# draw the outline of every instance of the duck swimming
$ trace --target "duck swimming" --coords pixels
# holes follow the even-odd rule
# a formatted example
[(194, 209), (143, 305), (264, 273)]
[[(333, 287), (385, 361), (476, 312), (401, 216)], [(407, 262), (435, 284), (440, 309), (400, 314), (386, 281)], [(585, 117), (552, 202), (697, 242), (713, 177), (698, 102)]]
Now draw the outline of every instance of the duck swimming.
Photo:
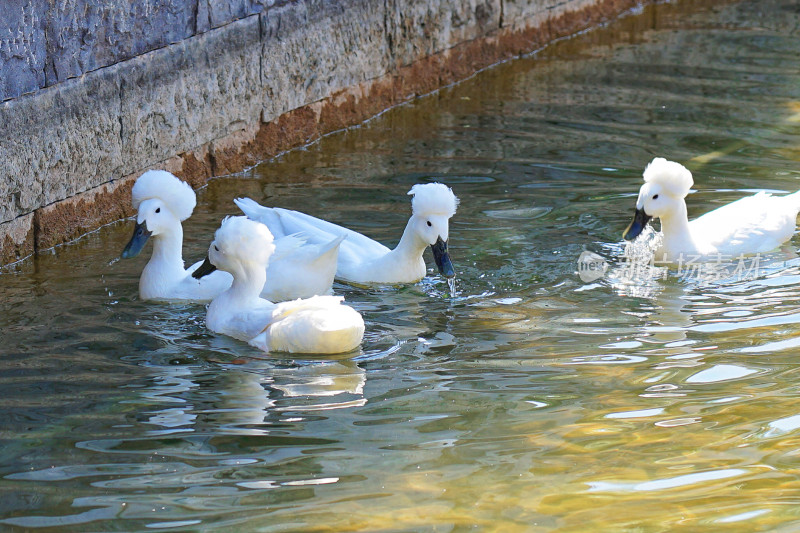
[[(201, 265), (200, 261), (185, 269), (182, 257), (183, 232), (181, 223), (191, 215), (196, 205), (196, 195), (190, 186), (170, 173), (162, 170), (150, 170), (141, 175), (133, 186), (132, 195), (133, 206), (138, 212), (134, 234), (121, 254), (124, 259), (138, 255), (147, 241), (152, 237), (153, 252), (140, 277), (139, 293), (142, 300), (181, 300), (208, 301), (228, 288), (233, 280), (229, 273), (220, 271), (198, 280), (190, 276)], [(343, 237), (312, 245), (299, 236), (288, 235), (276, 242), (277, 250), (270, 265), (269, 282), (263, 287), (262, 294), (274, 302), (329, 293), (335, 273), (338, 249)]]
[(340, 247), (336, 272), (336, 277), (344, 281), (359, 283), (382, 283), (391, 284), (414, 283), (425, 277), (426, 269), (423, 253), (426, 247), (431, 246), (438, 271), (448, 279), (456, 275), (448, 252), (449, 220), (455, 213), (458, 205), (458, 199), (449, 187), (441, 183), (415, 184), (408, 193), (412, 198), (412, 213), (398, 245), (393, 249), (361, 234), (343, 227), (297, 211), (278, 208), (267, 208), (248, 198), (233, 200), (250, 219), (264, 223), (276, 237), (301, 232), (313, 242), (326, 242), (338, 236), (346, 236)]
[(264, 351), (279, 351), (297, 353), (321, 353), (328, 354), (348, 352), (360, 346), (365, 328), (361, 315), (351, 307), (343, 305), (343, 297), (321, 296), (275, 304), (258, 296), (268, 276), (267, 264), (274, 250), (273, 237), (265, 225), (240, 216), (226, 218), (215, 234), (215, 240), (210, 244), (207, 261), (193, 276), (203, 276), (210, 265), (233, 276), (233, 281), (230, 287), (214, 298), (208, 308), (206, 323), (209, 329), (244, 341)]
[(692, 221), (688, 220), (685, 198), (693, 185), (692, 173), (682, 165), (662, 158), (655, 158), (645, 168), (643, 176), (645, 182), (640, 189), (633, 220), (623, 234), (624, 239), (631, 240), (636, 238), (652, 218), (660, 218), (663, 237), (660, 245), (655, 253), (655, 258), (671, 262), (696, 258), (717, 259), (721, 256), (726, 256), (730, 259), (746, 254), (752, 254), (770, 251), (791, 238), (795, 230), (797, 216), (800, 209), (800, 191), (782, 196), (776, 196), (763, 192), (737, 200), (707, 213)]

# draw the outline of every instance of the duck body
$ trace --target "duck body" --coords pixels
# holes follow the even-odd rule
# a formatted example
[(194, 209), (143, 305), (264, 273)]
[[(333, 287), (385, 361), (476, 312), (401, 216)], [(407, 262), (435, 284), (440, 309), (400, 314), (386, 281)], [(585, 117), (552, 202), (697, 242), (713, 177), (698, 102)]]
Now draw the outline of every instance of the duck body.
[(342, 353), (354, 350), (363, 340), (364, 324), (360, 314), (351, 307), (343, 305), (343, 297), (325, 295), (276, 304), (260, 298), (244, 303), (237, 298), (236, 293), (229, 288), (209, 304), (206, 324), (210, 330), (234, 337), (266, 352), (315, 353)]
[(754, 195), (742, 198), (705, 214), (687, 223), (688, 231), (670, 231), (671, 227), (662, 220), (663, 241), (655, 253), (657, 258), (665, 254), (671, 258), (695, 256), (727, 256), (733, 258), (743, 255), (767, 252), (776, 248), (791, 238), (795, 231), (797, 214), (800, 210), (800, 192), (782, 196), (773, 196), (768, 193), (760, 192)]
[[(230, 286), (233, 277), (224, 272), (216, 272), (201, 279), (194, 279), (191, 274), (203, 263), (199, 261), (185, 270), (182, 257), (169, 252), (176, 248), (170, 245), (169, 239), (155, 237), (152, 256), (143, 270), (139, 282), (139, 295), (142, 300), (183, 300), (188, 301), (207, 302)], [(180, 243), (176, 249), (180, 250)]]
[(763, 192), (737, 200), (689, 221), (685, 199), (693, 183), (690, 172), (682, 165), (656, 157), (645, 170), (645, 184), (641, 187), (633, 220), (623, 235), (625, 239), (632, 240), (641, 232), (651, 218), (658, 217), (661, 221), (662, 241), (654, 253), (657, 261), (676, 262), (695, 260), (728, 260), (750, 254), (763, 253), (774, 249), (791, 238), (795, 231), (797, 214), (800, 210), (800, 192), (779, 196)]
[(423, 255), (424, 249), (429, 245), (410, 236), (395, 250), (357, 232), (301, 212), (279, 208), (269, 208), (261, 206), (249, 198), (234, 200), (240, 208), (249, 218), (260, 222), (269, 221), (268, 227), (274, 235), (300, 233), (307, 236), (313, 242), (323, 241), (338, 236), (344, 238), (340, 246), (336, 269), (336, 277), (345, 281), (359, 283), (414, 283), (423, 278), (427, 270)]
[[(233, 278), (228, 272), (214, 271), (199, 279), (192, 276), (203, 263), (198, 262), (185, 269), (182, 254), (183, 232), (182, 222), (192, 214), (196, 200), (194, 191), (184, 182), (166, 171), (148, 171), (138, 179), (132, 192), (134, 206), (137, 210), (137, 221), (133, 236), (123, 251), (122, 257), (132, 257), (138, 254), (149, 239), (153, 241), (153, 253), (140, 278), (139, 293), (143, 300), (183, 300), (208, 302), (230, 286)], [(330, 293), (336, 270), (338, 247), (342, 240), (336, 238), (313, 245), (297, 235), (286, 235), (275, 243), (275, 259), (270, 263), (268, 279), (261, 292), (264, 297), (275, 302)]]
[(208, 308), (206, 323), (209, 329), (244, 341), (264, 351), (279, 351), (295, 353), (341, 353), (351, 351), (360, 345), (365, 327), (361, 315), (351, 307), (343, 305), (343, 297), (319, 296), (276, 304), (259, 297), (259, 288), (264, 285), (268, 270), (266, 264), (274, 249), (271, 235), (264, 225), (242, 217), (232, 217), (225, 220), (209, 250), (208, 261), (218, 269), (230, 273), (233, 278), (231, 286), (213, 299)]
[(449, 220), (455, 212), (458, 200), (450, 189), (443, 184), (434, 183), (414, 186), (409, 193), (416, 196), (412, 201), (412, 212), (399, 243), (392, 249), (360, 233), (301, 212), (286, 209), (265, 207), (248, 198), (239, 198), (234, 201), (248, 218), (265, 224), (276, 237), (292, 234), (301, 234), (311, 242), (325, 242), (337, 237), (344, 238), (339, 248), (336, 270), (336, 278), (349, 282), (363, 284), (395, 284), (414, 283), (422, 279), (427, 271), (423, 254), (426, 247), (431, 246), (439, 271), (447, 277), (453, 277), (454, 273), (447, 246), (449, 235)]

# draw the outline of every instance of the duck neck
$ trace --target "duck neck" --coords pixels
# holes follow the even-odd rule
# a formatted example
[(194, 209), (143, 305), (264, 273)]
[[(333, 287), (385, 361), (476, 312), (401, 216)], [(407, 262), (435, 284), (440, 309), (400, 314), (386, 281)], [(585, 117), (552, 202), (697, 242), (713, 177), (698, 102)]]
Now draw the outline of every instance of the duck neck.
[(416, 234), (413, 228), (416, 221), (413, 215), (407, 223), (400, 241), (396, 247), (391, 252), (395, 259), (410, 261), (419, 260), (428, 244)]
[(143, 272), (143, 276), (144, 280), (150, 279), (157, 279), (163, 282), (170, 281), (183, 277), (185, 274), (184, 265), (182, 257), (182, 245), (183, 237), (182, 226), (178, 223), (168, 231), (160, 233), (153, 237), (153, 252), (151, 258)]
[(233, 273), (233, 281), (231, 287), (226, 291), (225, 295), (229, 304), (233, 304), (240, 308), (253, 306), (260, 298), (260, 294), (266, 280), (266, 266), (250, 265), (241, 267), (237, 272)]
[[(681, 253), (694, 253), (694, 244), (691, 235), (685, 201), (681, 200), (673, 210), (660, 217), (661, 221), (661, 228), (663, 236), (663, 242), (662, 246), (669, 255), (673, 255)], [(687, 250), (687, 245), (692, 248)]]
[(426, 269), (423, 253), (428, 244), (420, 237), (414, 229), (416, 222), (413, 215), (407, 224), (400, 241), (396, 247), (372, 265), (375, 270), (381, 272), (384, 279), (376, 279), (375, 281), (385, 281), (393, 283), (402, 282), (415, 282), (424, 277)]

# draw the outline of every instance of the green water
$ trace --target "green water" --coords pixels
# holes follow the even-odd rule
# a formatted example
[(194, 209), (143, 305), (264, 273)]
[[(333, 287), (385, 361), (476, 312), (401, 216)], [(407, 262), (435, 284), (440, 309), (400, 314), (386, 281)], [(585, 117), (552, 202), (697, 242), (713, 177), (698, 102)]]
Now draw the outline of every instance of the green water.
[[(398, 289), (334, 286), (364, 316), (368, 330), (359, 353), (313, 360), (260, 354), (246, 344), (206, 331), (203, 306), (139, 302), (136, 281), (147, 257), (118, 260), (133, 223), (119, 223), (4, 270), (0, 278), (0, 454), (0, 529), (78, 531), (676, 531), (796, 531), (800, 526), (800, 237), (762, 258), (753, 275), (707, 280), (674, 271), (665, 276), (627, 276), (620, 236), (632, 213), (644, 165), (656, 155), (684, 162), (694, 170), (696, 191), (687, 198), (692, 216), (756, 190), (800, 190), (800, 11), (791, 0), (753, 0), (739, 3), (679, 2), (651, 7), (522, 59), (510, 62), (234, 177), (212, 181), (200, 194), (198, 209), (186, 225), (185, 259), (199, 260), (222, 216), (237, 213), (232, 201), (237, 195), (322, 216), (394, 245), (411, 210), (406, 193), (414, 183), (435, 180), (450, 184), (462, 203), (451, 224), (450, 249), (459, 279), (455, 297), (434, 270), (421, 284)], [(575, 269), (584, 249), (599, 255), (610, 267), (604, 277), (584, 282)]]

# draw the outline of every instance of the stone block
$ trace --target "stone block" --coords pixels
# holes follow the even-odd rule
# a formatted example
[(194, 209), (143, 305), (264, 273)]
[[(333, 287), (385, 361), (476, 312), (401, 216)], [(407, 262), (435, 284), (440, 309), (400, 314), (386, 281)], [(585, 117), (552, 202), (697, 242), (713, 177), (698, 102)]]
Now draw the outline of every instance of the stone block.
[(479, 38), (499, 29), (502, 10), (501, 0), (387, 0), (389, 39), (394, 60), (397, 66), (405, 66), (421, 59), (446, 50), (462, 42)]
[(134, 211), (131, 205), (131, 190), (137, 175), (113, 181), (71, 197), (63, 201), (40, 208), (33, 213), (35, 233), (35, 250), (43, 250), (77, 238), (113, 220), (117, 220), (133, 215)]
[(120, 115), (123, 165), (119, 174), (130, 174), (151, 164), (244, 129), (258, 121), (261, 109), (260, 92), (260, 56), (261, 48), (258, 16), (240, 20), (165, 49), (155, 51), (127, 62), (120, 74), (121, 92)]
[(47, 49), (46, 82), (48, 86), (125, 60), (185, 39), (195, 33), (196, 0), (109, 0), (102, 2), (91, 0), (60, 0), (56, 2), (44, 2), (49, 5), (39, 13), (45, 20), (47, 35)]
[(0, 266), (14, 262), (30, 255), (35, 251), (34, 245), (33, 214), (31, 213), (7, 222), (0, 223)]
[(311, 0), (306, 2), (294, 2), (272, 8), (261, 15), (264, 45), (261, 59), (263, 91), (263, 121), (268, 122), (289, 111), (320, 100), (346, 88), (357, 85), (363, 81), (380, 77), (389, 71), (390, 55), (385, 32), (385, 8), (383, 3), (369, 0)]
[(23, 94), (36, 91), (45, 85), (46, 40), (43, 15), (46, 11), (47, 4), (45, 0), (3, 0), (0, 4), (0, 73), (0, 101), (18, 97)]
[(266, 9), (274, 6), (286, 4), (290, 0), (199, 0), (197, 3), (197, 18), (196, 29), (198, 33), (202, 33), (211, 29), (220, 27), (241, 18), (260, 13)]
[(112, 180), (121, 164), (120, 122), (118, 116), (119, 106), (119, 89), (113, 69), (106, 69), (93, 76), (77, 78), (28, 96), (5, 102), (0, 107), (0, 159), (3, 163), (3, 175), (0, 181), (0, 222), (5, 222), (44, 206)]

